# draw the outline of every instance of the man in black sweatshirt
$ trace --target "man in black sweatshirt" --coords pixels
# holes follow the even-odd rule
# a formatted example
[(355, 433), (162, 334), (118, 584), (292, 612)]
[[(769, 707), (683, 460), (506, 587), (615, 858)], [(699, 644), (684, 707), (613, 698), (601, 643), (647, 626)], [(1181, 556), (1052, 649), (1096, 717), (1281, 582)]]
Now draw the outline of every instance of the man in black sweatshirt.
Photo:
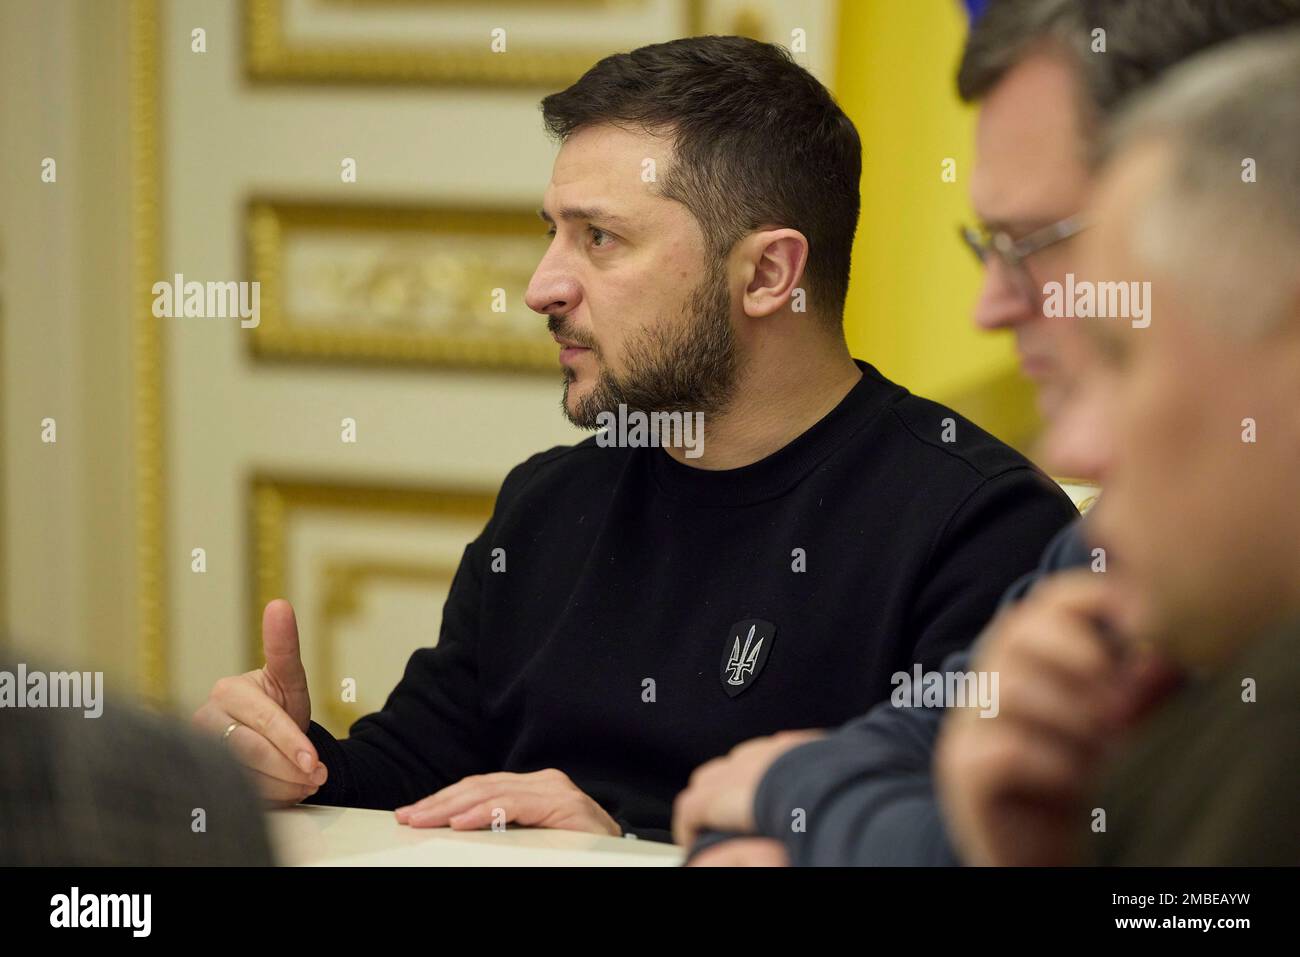
[(667, 839), (672, 801), (694, 767), (745, 739), (786, 728), (837, 725), (889, 696), (895, 672), (932, 668), (972, 638), (1002, 593), (1075, 513), (1067, 498), (1025, 459), (949, 409), (912, 395), (848, 353), (841, 324), (858, 203), (861, 162), (858, 134), (825, 89), (778, 47), (736, 37), (701, 37), (652, 46), (601, 61), (572, 87), (542, 101), (546, 127), (562, 142), (541, 212), (554, 237), (525, 295), (561, 346), (565, 414), (578, 426), (607, 430), (581, 444), (537, 454), (508, 474), (487, 527), (466, 550), (446, 603), (436, 646), (416, 651), (382, 711), (358, 720), (341, 742), (312, 722), (292, 609), (274, 601), (264, 615), (265, 668), (219, 681), (195, 717), (255, 770), (269, 799), (394, 809), (406, 825), (475, 828), (520, 824)]

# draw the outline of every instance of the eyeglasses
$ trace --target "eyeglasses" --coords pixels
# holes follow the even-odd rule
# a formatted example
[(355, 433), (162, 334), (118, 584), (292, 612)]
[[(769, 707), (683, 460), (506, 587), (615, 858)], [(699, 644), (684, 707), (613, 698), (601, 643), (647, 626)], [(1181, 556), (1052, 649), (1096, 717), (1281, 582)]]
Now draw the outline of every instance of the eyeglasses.
[(976, 230), (966, 226), (959, 227), (961, 237), (981, 263), (986, 265), (990, 256), (996, 256), (1006, 267), (1020, 287), (1027, 295), (1036, 293), (1036, 285), (1025, 264), (1028, 257), (1042, 250), (1071, 238), (1090, 226), (1083, 215), (1074, 215), (1058, 221), (1033, 232), (1029, 235), (1018, 240), (1001, 230), (996, 231)]

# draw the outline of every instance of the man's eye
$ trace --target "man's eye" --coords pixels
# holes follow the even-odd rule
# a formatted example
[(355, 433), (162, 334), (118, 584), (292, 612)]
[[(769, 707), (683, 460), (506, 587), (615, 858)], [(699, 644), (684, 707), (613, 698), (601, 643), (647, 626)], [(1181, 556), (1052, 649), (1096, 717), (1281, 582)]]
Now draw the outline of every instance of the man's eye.
[(608, 241), (609, 235), (602, 230), (596, 227), (589, 227), (589, 233), (591, 234), (593, 242), (597, 247), (602, 247), (609, 244), (607, 242), (600, 242), (601, 237), (607, 239)]
[(552, 226), (546, 231), (545, 236), (549, 238), (554, 238), (556, 234), (556, 227)]

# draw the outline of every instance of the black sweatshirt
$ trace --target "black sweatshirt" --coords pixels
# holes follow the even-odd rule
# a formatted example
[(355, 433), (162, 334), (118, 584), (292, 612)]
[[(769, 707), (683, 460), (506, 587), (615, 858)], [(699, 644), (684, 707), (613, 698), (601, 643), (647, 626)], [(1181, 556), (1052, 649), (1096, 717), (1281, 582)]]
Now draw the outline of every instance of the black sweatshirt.
[(678, 463), (661, 448), (602, 448), (593, 439), (535, 455), (508, 473), (485, 531), (467, 547), (450, 589), (436, 646), (415, 651), (383, 710), (359, 719), (342, 742), (314, 722), (308, 730), (330, 775), (309, 803), (389, 809), (418, 800), (470, 774), (559, 768), (630, 833), (666, 840), (673, 799), (696, 766), (747, 739), (785, 729), (838, 726), (890, 696), (893, 673), (936, 669), (947, 654), (968, 644), (990, 617), (1003, 590), (1031, 567), (1055, 532), (1077, 515), (1067, 497), (1023, 457), (947, 408), (912, 395), (860, 361), (863, 376), (836, 408), (788, 445), (756, 464), (713, 472)]

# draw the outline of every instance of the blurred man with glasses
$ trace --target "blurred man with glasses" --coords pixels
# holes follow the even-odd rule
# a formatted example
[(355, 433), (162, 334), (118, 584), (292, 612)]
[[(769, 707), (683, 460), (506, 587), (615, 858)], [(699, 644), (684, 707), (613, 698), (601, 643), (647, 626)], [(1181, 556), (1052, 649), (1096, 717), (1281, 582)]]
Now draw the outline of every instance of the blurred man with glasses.
[[(946, 817), (964, 862), (981, 864), (1296, 865), (1300, 855), (1300, 515), (1295, 507), (1300, 419), (1300, 63), (1300, 31), (1246, 39), (1179, 66), (1114, 127), (1094, 205), (1097, 227), (1081, 244), (1085, 281), (1142, 275), (1158, 291), (1159, 317), (1150, 328), (1099, 317), (1084, 321), (1070, 358), (1071, 385), (1046, 447), (1067, 469), (1080, 459), (1099, 472), (1108, 493), (1089, 517), (1089, 536), (1111, 552), (1107, 573), (1057, 576), (1079, 615), (1106, 624), (1094, 634), (1056, 634), (1052, 662), (1044, 662), (1044, 644), (1011, 620), (980, 648), (975, 667), (995, 670), (1024, 700), (992, 722), (959, 708), (943, 725), (935, 768)], [(1170, 662), (1183, 682), (1170, 687)]]

